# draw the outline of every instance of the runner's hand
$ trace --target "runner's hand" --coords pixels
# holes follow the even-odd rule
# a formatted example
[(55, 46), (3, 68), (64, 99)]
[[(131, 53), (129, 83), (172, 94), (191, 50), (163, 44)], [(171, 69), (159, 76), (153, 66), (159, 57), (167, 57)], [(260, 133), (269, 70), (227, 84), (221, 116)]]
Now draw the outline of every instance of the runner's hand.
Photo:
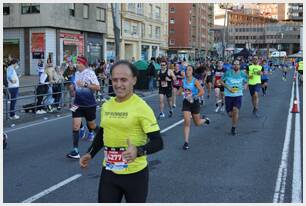
[(127, 139), (127, 141), (128, 147), (126, 151), (122, 153), (123, 157), (123, 159), (125, 159), (127, 163), (131, 163), (132, 162), (136, 159), (137, 155), (137, 149), (135, 145), (132, 145), (130, 139)]
[(76, 82), (79, 87), (83, 87), (84, 86), (84, 82), (80, 80), (79, 80)]
[(90, 154), (88, 153), (87, 153), (81, 157), (80, 160), (80, 167), (83, 168), (87, 168), (89, 164), (89, 162), (92, 158)]

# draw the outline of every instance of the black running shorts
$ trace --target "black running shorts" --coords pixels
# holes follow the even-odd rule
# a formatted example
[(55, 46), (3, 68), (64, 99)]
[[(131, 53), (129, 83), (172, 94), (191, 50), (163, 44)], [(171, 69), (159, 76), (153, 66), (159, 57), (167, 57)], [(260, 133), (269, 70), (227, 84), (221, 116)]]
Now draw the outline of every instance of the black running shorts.
[(92, 107), (80, 107), (74, 112), (72, 112), (72, 117), (75, 118), (81, 117), (85, 117), (86, 121), (92, 121), (96, 119), (96, 106)]
[(192, 113), (193, 114), (199, 114), (200, 112), (200, 104), (199, 100), (196, 100), (192, 103), (191, 103), (185, 99), (183, 101), (183, 106), (182, 111), (185, 112), (183, 111), (188, 111)]

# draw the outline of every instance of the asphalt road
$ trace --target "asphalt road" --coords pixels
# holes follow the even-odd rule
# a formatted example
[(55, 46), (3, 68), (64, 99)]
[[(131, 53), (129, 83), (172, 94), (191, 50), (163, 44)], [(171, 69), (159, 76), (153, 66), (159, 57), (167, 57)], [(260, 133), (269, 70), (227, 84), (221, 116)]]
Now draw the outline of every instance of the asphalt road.
[[(192, 126), (190, 138), (190, 147), (188, 151), (182, 150), (183, 138), (183, 125), (179, 124), (162, 134), (164, 142), (164, 150), (149, 157), (150, 178), (149, 191), (147, 202), (156, 203), (196, 202), (203, 203), (272, 203), (282, 156), (291, 92), (293, 71), (287, 81), (281, 81), (281, 73), (277, 71), (271, 75), (267, 96), (260, 95), (260, 110), (261, 118), (253, 118), (249, 92), (245, 90), (238, 128), (239, 136), (230, 136), (231, 122), (225, 113), (215, 113), (214, 97), (210, 98), (200, 112), (211, 118), (211, 124), (199, 127)], [(77, 174), (81, 174), (82, 176), (34, 201), (38, 203), (97, 203), (97, 191), (103, 156), (101, 152), (93, 159), (88, 170), (81, 170), (78, 162), (65, 158), (66, 153), (70, 151), (72, 142), (71, 131), (71, 117), (62, 117), (62, 118), (30, 126), (29, 123), (24, 124), (25, 128), (4, 128), (9, 134), (9, 145), (3, 156), (4, 165), (3, 184), (3, 199), (5, 203), (21, 202)], [(288, 169), (284, 202), (291, 202), (293, 167), (293, 133), (295, 122), (293, 117), (288, 164)], [(181, 104), (180, 98), (174, 116), (159, 121), (161, 131), (182, 119)], [(158, 116), (158, 95), (145, 98)], [(80, 142), (80, 152), (84, 153), (91, 143), (85, 142)], [(302, 105), (302, 91), (300, 87), (300, 105)]]

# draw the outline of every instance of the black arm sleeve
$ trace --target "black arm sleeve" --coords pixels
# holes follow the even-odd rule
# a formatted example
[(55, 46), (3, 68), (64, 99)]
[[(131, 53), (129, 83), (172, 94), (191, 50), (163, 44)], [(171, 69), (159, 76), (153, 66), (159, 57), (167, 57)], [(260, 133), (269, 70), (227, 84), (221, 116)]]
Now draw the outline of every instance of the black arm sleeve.
[(93, 159), (94, 157), (101, 149), (104, 145), (103, 138), (103, 129), (101, 126), (97, 131), (94, 139), (92, 145), (88, 148), (87, 153), (91, 153), (90, 154)]
[(140, 148), (144, 151), (146, 151), (146, 154), (151, 154), (159, 151), (163, 149), (163, 141), (161, 137), (160, 131), (154, 131), (156, 132), (147, 133), (147, 135), (149, 139), (148, 143), (145, 145), (136, 148)]

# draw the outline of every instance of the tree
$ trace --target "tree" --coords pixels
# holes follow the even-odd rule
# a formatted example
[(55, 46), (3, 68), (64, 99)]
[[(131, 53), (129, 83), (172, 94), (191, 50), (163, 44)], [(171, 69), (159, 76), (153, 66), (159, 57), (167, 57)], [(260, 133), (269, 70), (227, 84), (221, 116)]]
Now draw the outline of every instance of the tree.
[(117, 3), (111, 3), (111, 7), (113, 23), (113, 28), (115, 40), (115, 50), (116, 60), (118, 61), (120, 58), (120, 26), (119, 28), (120, 22), (119, 24), (120, 20), (119, 4)]

